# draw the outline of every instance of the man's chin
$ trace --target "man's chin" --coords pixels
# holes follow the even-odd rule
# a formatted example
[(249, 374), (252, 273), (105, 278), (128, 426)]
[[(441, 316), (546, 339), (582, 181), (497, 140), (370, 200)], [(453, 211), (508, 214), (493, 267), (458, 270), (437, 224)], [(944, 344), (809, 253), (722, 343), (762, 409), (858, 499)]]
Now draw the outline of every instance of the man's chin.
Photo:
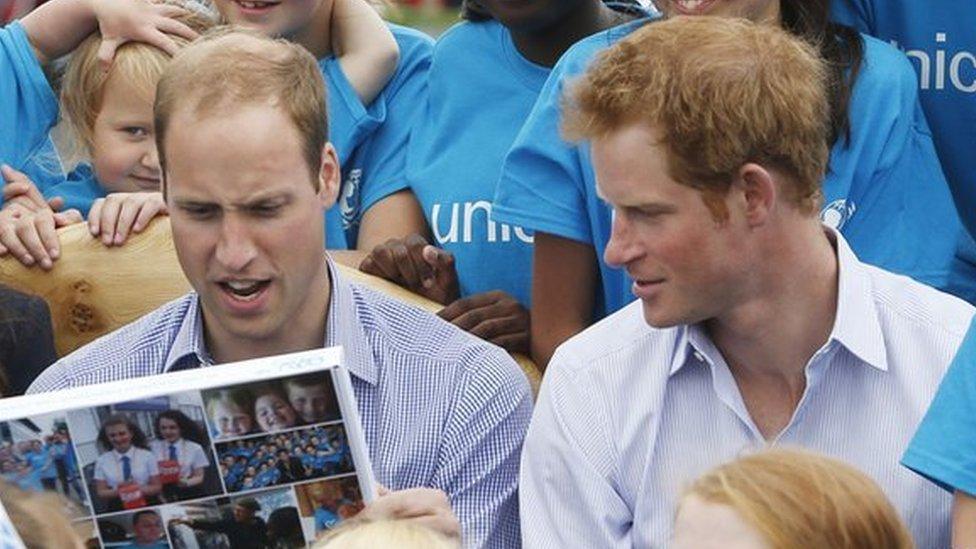
[(647, 324), (656, 329), (664, 329), (686, 324), (685, 320), (682, 315), (675, 313), (664, 308), (659, 305), (653, 305), (643, 302), (642, 307), (643, 316)]

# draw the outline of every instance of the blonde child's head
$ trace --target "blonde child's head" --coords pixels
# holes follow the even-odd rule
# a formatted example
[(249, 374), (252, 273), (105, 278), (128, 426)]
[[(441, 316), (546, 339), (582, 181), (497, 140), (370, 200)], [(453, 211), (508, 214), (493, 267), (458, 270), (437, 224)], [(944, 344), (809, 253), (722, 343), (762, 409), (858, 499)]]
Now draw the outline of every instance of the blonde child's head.
[(72, 503), (56, 494), (47, 492), (43, 493), (26, 492), (0, 478), (0, 501), (27, 549), (80, 548), (84, 547), (83, 540), (73, 528), (68, 516)]
[(414, 522), (399, 520), (369, 521), (352, 519), (330, 533), (314, 545), (314, 549), (460, 549), (460, 542), (450, 539), (431, 529)]
[[(687, 490), (678, 509), (673, 547), (762, 547), (768, 549), (783, 549), (797, 547), (830, 547), (840, 549), (869, 549), (879, 547), (894, 549), (912, 549), (914, 545), (911, 536), (897, 513), (878, 486), (863, 473), (841, 461), (798, 449), (772, 449), (749, 455), (713, 469), (697, 479)], [(714, 537), (710, 540), (700, 539), (703, 533)]]
[[(96, 31), (75, 50), (67, 64), (61, 85), (61, 109), (66, 127), (67, 157), (70, 161), (90, 160), (99, 183), (108, 191), (158, 190), (159, 170), (153, 137), (152, 110), (156, 85), (171, 56), (162, 50), (146, 43), (130, 42), (119, 47), (108, 69), (104, 71), (97, 58), (102, 36)], [(172, 17), (200, 34), (215, 25), (216, 17), (195, 1), (166, 1), (184, 8), (186, 12)], [(186, 38), (170, 34), (171, 39), (180, 47), (190, 43)]]

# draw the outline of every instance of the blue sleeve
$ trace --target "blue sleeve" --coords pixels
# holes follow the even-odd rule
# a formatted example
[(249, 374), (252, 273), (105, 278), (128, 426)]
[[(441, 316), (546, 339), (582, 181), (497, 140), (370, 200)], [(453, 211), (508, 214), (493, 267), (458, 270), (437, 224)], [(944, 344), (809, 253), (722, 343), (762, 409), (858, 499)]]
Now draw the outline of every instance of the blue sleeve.
[(0, 29), (0, 163), (5, 163), (25, 173), (42, 190), (54, 183), (64, 179), (58, 158), (47, 134), (57, 121), (58, 107), (56, 98), (33, 51), (23, 26), (16, 21)]
[(366, 182), (361, 190), (361, 212), (365, 212), (378, 201), (409, 186), (405, 176), (407, 143), (416, 114), (427, 99), (427, 75), (430, 67), (433, 48), (433, 40), (419, 32), (390, 25), (398, 40), (401, 58), (397, 72), (375, 102), (385, 104), (386, 115), (384, 123), (371, 135), (368, 153), (365, 163)]
[(85, 219), (93, 203), (96, 199), (106, 196), (106, 192), (98, 183), (89, 164), (81, 164), (62, 182), (52, 186), (43, 191), (45, 198), (62, 197), (64, 201), (63, 211), (70, 209), (77, 209)]
[(554, 67), (533, 108), (504, 161), (492, 208), (492, 218), (497, 221), (555, 235), (589, 244), (593, 244), (590, 228), (584, 213), (587, 209), (585, 187), (587, 178), (584, 172), (592, 172), (591, 164), (582, 161), (580, 145), (563, 141), (560, 131), (561, 98), (565, 82), (582, 71), (597, 48), (588, 48), (584, 52), (572, 47)]
[(850, 105), (850, 140), (841, 137), (831, 151), (830, 169), (823, 186), (828, 207), (846, 200), (850, 220), (839, 228), (860, 258), (865, 262), (908, 276), (944, 290), (953, 266), (962, 228), (919, 101), (915, 74), (908, 59), (889, 44), (865, 36), (862, 69), (855, 84)]
[(875, 34), (874, 21), (874, 7), (869, 1), (861, 0), (831, 0), (831, 16), (835, 21), (852, 27), (863, 33), (871, 34)]
[(342, 168), (355, 149), (372, 133), (385, 117), (385, 106), (382, 101), (374, 101), (368, 108), (363, 105), (358, 95), (336, 59), (331, 56), (319, 61), (320, 69), (325, 77), (327, 92), (329, 139), (337, 152)]
[(970, 328), (961, 346), (949, 368), (930, 407), (902, 459), (903, 465), (927, 478), (948, 491), (959, 490), (969, 494), (976, 494), (976, 322)]

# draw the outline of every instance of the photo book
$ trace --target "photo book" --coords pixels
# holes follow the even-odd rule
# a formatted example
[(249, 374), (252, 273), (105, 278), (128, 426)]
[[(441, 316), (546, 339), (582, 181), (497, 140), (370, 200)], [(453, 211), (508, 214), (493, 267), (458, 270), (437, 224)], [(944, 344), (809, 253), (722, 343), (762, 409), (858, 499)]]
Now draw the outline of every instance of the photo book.
[(89, 547), (116, 548), (233, 549), (240, 547), (298, 548), (308, 546), (328, 530), (357, 513), (375, 497), (375, 484), (348, 371), (343, 367), (340, 347), (252, 360), (16, 398), (0, 399), (0, 475), (7, 483), (29, 491), (49, 491), (62, 495), (74, 526)]

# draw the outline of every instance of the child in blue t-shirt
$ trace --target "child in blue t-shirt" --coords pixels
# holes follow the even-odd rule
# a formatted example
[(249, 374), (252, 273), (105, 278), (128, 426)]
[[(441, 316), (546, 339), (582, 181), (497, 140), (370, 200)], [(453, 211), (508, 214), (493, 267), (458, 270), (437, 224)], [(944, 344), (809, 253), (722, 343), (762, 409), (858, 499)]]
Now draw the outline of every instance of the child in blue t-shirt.
[(952, 547), (976, 547), (976, 321), (970, 327), (938, 390), (928, 410), (902, 459), (902, 464), (929, 479), (947, 491), (954, 493), (954, 507), (952, 515)]
[[(555, 3), (527, 11), (510, 10), (496, 3), (486, 3), (483, 8), (466, 3), (461, 14), (466, 20), (446, 31), (436, 42), (430, 71), (428, 96), (421, 106), (407, 153), (407, 179), (422, 208), (437, 249), (428, 249), (429, 262), (423, 259), (428, 238), (418, 235), (381, 245), (361, 265), (362, 270), (388, 279), (446, 305), (440, 316), (511, 351), (528, 352), (529, 315), (533, 235), (518, 225), (497, 224), (491, 220), (491, 203), (504, 156), (536, 100), (552, 66), (569, 44), (585, 36), (646, 13), (635, 3), (622, 2), (618, 11), (599, 0), (587, 0), (575, 9), (588, 15), (583, 18)], [(428, 273), (427, 285), (415, 275), (418, 271)]]
[[(415, 199), (408, 189), (404, 174), (407, 141), (417, 107), (425, 98), (432, 40), (420, 31), (391, 24), (387, 25), (399, 48), (399, 58), (386, 66), (393, 72), (375, 99), (363, 100), (351, 92), (349, 83), (357, 73), (336, 60), (337, 49), (330, 46), (330, 23), (341, 17), (336, 2), (274, 2), (248, 8), (236, 0), (215, 0), (214, 4), (225, 19), (232, 23), (254, 28), (268, 35), (284, 37), (305, 47), (317, 58), (326, 82), (329, 111), (330, 140), (336, 149), (343, 172), (338, 201), (326, 214), (326, 246), (330, 249), (370, 249), (381, 242), (423, 230), (423, 218)], [(365, 47), (377, 39), (376, 32), (362, 32), (348, 38)]]
[[(962, 231), (917, 100), (917, 90), (908, 62), (892, 47), (843, 27), (831, 27), (829, 31), (820, 30), (820, 43), (838, 46), (828, 55), (833, 72), (834, 140), (828, 173), (823, 185), (824, 199), (823, 220), (841, 231), (862, 260), (945, 289), (956, 264), (955, 250)], [(589, 147), (571, 145), (560, 138), (559, 123), (563, 87), (574, 77), (582, 73), (594, 55), (651, 21), (644, 20), (624, 25), (590, 37), (574, 45), (557, 64), (505, 161), (492, 209), (495, 222), (520, 225), (535, 231), (533, 297), (533, 358), (545, 364), (557, 345), (595, 321), (617, 310), (634, 299), (627, 274), (600, 261), (611, 232), (611, 209), (597, 197)], [(800, 0), (767, 0), (752, 4), (760, 15), (772, 8), (785, 28), (806, 37), (819, 28), (816, 21), (827, 17), (826, 7)], [(702, 2), (684, 11), (722, 16), (737, 3)], [(675, 11), (673, 2), (659, 2), (660, 7)]]
[[(976, 2), (952, 0), (832, 0), (832, 15), (834, 19), (892, 44), (905, 52), (917, 72), (921, 105), (931, 128), (934, 142), (962, 221), (971, 235), (976, 235), (976, 171), (970, 165), (976, 139)], [(976, 264), (976, 247), (970, 239), (962, 243), (959, 252), (969, 265)], [(961, 291), (951, 288), (952, 293), (962, 293), (968, 290), (973, 275), (969, 274), (970, 280), (960, 281)]]
[[(5, 168), (4, 175), (19, 192), (0, 211), (0, 255), (8, 250), (27, 265), (38, 264), (49, 269), (58, 252), (55, 227), (80, 220), (81, 215), (87, 215), (91, 232), (107, 245), (121, 245), (131, 231), (140, 232), (153, 216), (166, 212), (159, 188), (159, 168), (152, 128), (152, 108), (155, 86), (170, 54), (190, 37), (210, 26), (212, 21), (202, 14), (171, 5), (154, 5), (141, 1), (95, 3), (99, 13), (79, 15), (76, 1), (58, 0), (0, 31), (5, 56), (0, 62), (0, 69), (11, 77), (0, 79), (10, 86), (5, 92), (16, 100), (4, 114), (18, 124), (0, 124), (0, 132), (19, 129), (18, 138), (43, 144), (58, 115), (57, 104), (40, 68), (45, 61), (70, 50), (92, 30), (82, 20), (88, 18), (93, 28), (96, 17), (117, 22), (120, 13), (130, 18), (104, 35), (140, 38), (140, 27), (147, 19), (161, 29), (183, 33), (155, 46), (139, 43), (122, 45), (106, 73), (98, 63), (109, 41), (94, 35), (80, 45), (66, 68), (61, 99), (63, 115), (75, 133), (75, 141), (90, 163), (81, 163), (62, 182), (47, 188), (43, 199), (25, 175)], [(362, 0), (335, 1), (336, 24), (341, 26), (332, 33), (338, 63), (349, 75), (349, 92), (358, 101), (369, 102), (378, 94), (389, 77), (398, 50), (395, 41), (377, 13)], [(55, 213), (44, 198), (62, 197), (68, 212)], [(0, 162), (21, 166), (25, 158), (14, 157), (0, 156)], [(59, 26), (80, 28), (68, 34), (51, 31)], [(363, 33), (372, 36), (368, 42), (362, 39)]]

